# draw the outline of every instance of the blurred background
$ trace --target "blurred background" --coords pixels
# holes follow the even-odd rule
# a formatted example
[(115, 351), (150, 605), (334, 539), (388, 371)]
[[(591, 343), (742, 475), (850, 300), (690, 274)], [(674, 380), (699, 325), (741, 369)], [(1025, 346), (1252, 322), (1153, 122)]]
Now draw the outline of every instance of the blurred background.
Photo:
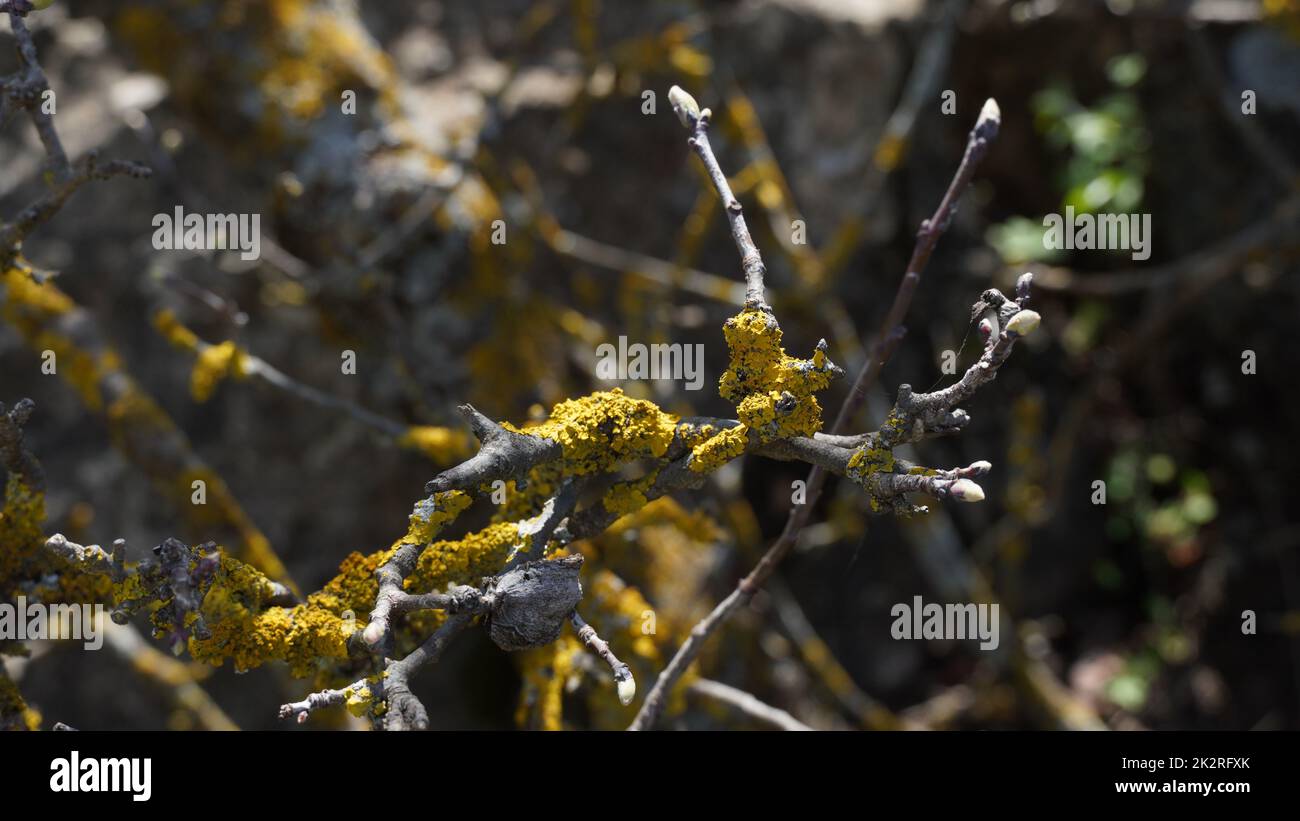
[[(228, 544), (263, 534), (304, 592), (319, 589), (349, 554), (388, 547), (433, 474), (473, 452), (457, 403), (518, 424), (543, 417), (555, 402), (612, 386), (594, 376), (596, 346), (618, 340), (703, 344), (705, 389), (689, 393), (673, 382), (624, 382), (623, 389), (678, 414), (735, 415), (715, 387), (728, 359), (720, 324), (739, 309), (744, 284), (723, 213), (666, 100), (674, 83), (714, 110), (713, 142), (768, 264), (768, 292), (792, 355), (806, 355), (825, 336), (833, 360), (855, 374), (903, 273), (917, 227), (938, 205), (984, 99), (999, 100), (1003, 128), (924, 275), (901, 343), (854, 430), (877, 428), (901, 383), (939, 388), (977, 360), (980, 346), (967, 318), (979, 294), (1033, 269), (1042, 327), (970, 403), (967, 431), (914, 448), (919, 463), (947, 467), (991, 460), (982, 504), (930, 503), (930, 514), (905, 520), (869, 516), (860, 488), (834, 481), (777, 580), (708, 647), (699, 674), (747, 691), (816, 728), (1300, 728), (1300, 519), (1294, 512), (1300, 181), (1300, 4), (1294, 0), (1173, 2), (1052, 0), (746, 0), (742, 2), (221, 0), (91, 1), (54, 5), (27, 18), (58, 102), (55, 120), (71, 156), (93, 150), (150, 164), (153, 178), (90, 184), (22, 249), (85, 312), (84, 323), (176, 427), (168, 436), (138, 435), (78, 392), (75, 375), (43, 376), (38, 338), (0, 321), (0, 401), (36, 400), (27, 438), (48, 474), (48, 532), (105, 545), (122, 536), (137, 559), (167, 536)], [(690, 626), (735, 585), (780, 530), (806, 466), (748, 457), (719, 471), (702, 490), (651, 506), (585, 546), (584, 588), (607, 604), (593, 623), (634, 666), (643, 694)], [(277, 728), (276, 706), (310, 688), (273, 665), (240, 675), (164, 655), (142, 621), (94, 654), (62, 643), (4, 663), (43, 718), (82, 728)], [(416, 681), (435, 728), (622, 728), (631, 718), (597, 673), (563, 663), (559, 648), (509, 656), (472, 630)], [(890, 639), (891, 607), (919, 595), (927, 602), (999, 601), (1002, 645)], [(152, 217), (185, 211), (261, 214), (262, 256), (154, 250)], [(1074, 211), (1151, 214), (1151, 258), (1138, 262), (1126, 251), (1044, 251), (1042, 217)], [(212, 345), (232, 340), (323, 400), (255, 378), (197, 386), (195, 353), (167, 343), (169, 317)], [(17, 116), (0, 135), (0, 211), (9, 219), (41, 190), (42, 150), (31, 124)], [(692, 690), (676, 702), (664, 726), (741, 729), (761, 723)], [(197, 518), (187, 503), (192, 475), (220, 476), (232, 500)], [(190, 448), (183, 484), (156, 440)], [(851, 380), (843, 379), (821, 398), (831, 417)], [(18, 67), (6, 25), (0, 72)], [(461, 517), (453, 536), (485, 523), (482, 512)], [(356, 375), (340, 374), (341, 351), (356, 353)]]

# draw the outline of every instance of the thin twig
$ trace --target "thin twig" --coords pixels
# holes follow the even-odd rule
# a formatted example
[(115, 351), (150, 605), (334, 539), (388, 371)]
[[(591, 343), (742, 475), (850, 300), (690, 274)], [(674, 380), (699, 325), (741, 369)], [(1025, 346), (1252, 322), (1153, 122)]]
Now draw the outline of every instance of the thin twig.
[(7, 117), (14, 107), (25, 109), (36, 129), (45, 151), (46, 163), (53, 183), (52, 189), (22, 211), (12, 220), (0, 224), (0, 269), (9, 267), (21, 243), (30, 232), (53, 216), (85, 182), (121, 175), (143, 178), (150, 175), (150, 168), (137, 163), (117, 160), (99, 161), (97, 152), (90, 152), (74, 164), (70, 162), (54, 124), (53, 117), (45, 108), (44, 95), (50, 91), (48, 80), (39, 62), (34, 41), (23, 17), (34, 8), (30, 3), (15, 0), (0, 7), (0, 11), (7, 11), (22, 66), (20, 71), (0, 82), (0, 97), (4, 103), (3, 116)]
[(56, 180), (62, 181), (70, 171), (69, 161), (53, 123), (53, 117), (43, 107), (41, 98), (49, 88), (48, 80), (39, 62), (34, 41), (24, 19), (26, 11), (10, 3), (11, 7), (4, 10), (9, 12), (11, 28), (17, 42), (19, 55), (24, 66), (19, 78), (5, 84), (4, 94), (26, 109), (36, 128), (47, 155), (47, 164), (54, 174)]
[[(347, 399), (326, 392), (296, 380), (255, 355), (245, 352), (243, 360), (246, 374), (259, 378), (270, 385), (316, 405), (341, 411), (378, 432), (394, 439), (399, 438), (408, 431), (408, 426), (369, 410)], [(205, 342), (200, 342), (199, 351), (211, 346)]]
[(146, 641), (137, 629), (130, 625), (106, 624), (106, 644), (114, 650), (143, 677), (171, 689), (167, 697), (192, 717), (198, 729), (231, 731), (240, 729), (195, 678), (189, 665), (160, 651)]
[(913, 252), (880, 332), (873, 355), (859, 373), (832, 429), (832, 433), (842, 433), (863, 403), (866, 393), (874, 383), (901, 337), (903, 324), (922, 274), (940, 237), (948, 228), (957, 208), (957, 203), (998, 132), (1001, 116), (997, 103), (991, 98), (985, 104), (969, 137), (962, 161), (944, 196), (932, 217), (922, 222)]
[(545, 234), (544, 238), (555, 252), (585, 263), (638, 276), (664, 287), (677, 287), (686, 292), (710, 299), (742, 306), (746, 297), (744, 287), (722, 277), (692, 268), (683, 268), (667, 261), (598, 241), (563, 229)]
[(707, 107), (701, 111), (690, 96), (675, 85), (669, 92), (669, 98), (682, 123), (692, 130), (692, 135), (688, 142), (704, 164), (707, 173), (722, 201), (741, 260), (746, 285), (745, 306), (771, 312), (770, 306), (766, 303), (764, 291), (765, 266), (744, 219), (743, 207), (734, 195), (725, 174), (721, 170), (710, 143), (707, 131), (712, 112)]
[(624, 706), (630, 704), (635, 695), (636, 687), (632, 672), (629, 666), (618, 659), (609, 644), (598, 635), (593, 627), (583, 620), (575, 610), (571, 616), (571, 620), (580, 640), (597, 655), (609, 665), (613, 674), (619, 699)]
[(767, 704), (747, 692), (713, 680), (701, 678), (692, 682), (690, 686), (691, 692), (726, 704), (740, 711), (751, 718), (785, 731), (811, 731), (812, 728), (801, 722), (785, 711)]
[(862, 690), (836, 658), (830, 648), (817, 632), (798, 600), (785, 583), (779, 577), (771, 580), (768, 586), (779, 622), (794, 643), (807, 666), (817, 674), (843, 708), (852, 714), (864, 727), (875, 730), (893, 730), (902, 727), (902, 721), (887, 707)]

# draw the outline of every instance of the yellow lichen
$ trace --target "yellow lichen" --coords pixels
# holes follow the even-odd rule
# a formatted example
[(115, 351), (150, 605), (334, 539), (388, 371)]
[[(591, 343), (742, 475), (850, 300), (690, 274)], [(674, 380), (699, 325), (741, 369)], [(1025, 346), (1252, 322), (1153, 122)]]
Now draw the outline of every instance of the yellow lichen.
[(650, 502), (638, 511), (620, 519), (606, 531), (605, 535), (615, 539), (620, 538), (629, 531), (634, 531), (646, 526), (661, 524), (672, 527), (676, 531), (696, 542), (709, 543), (722, 538), (722, 532), (717, 523), (710, 518), (705, 512), (697, 510), (688, 511), (678, 502), (670, 496), (664, 496)]
[(579, 543), (582, 553), (592, 562), (591, 566), (610, 570), (625, 579), (635, 579), (657, 606), (656, 630), (670, 636), (680, 634), (705, 615), (710, 607), (708, 585), (717, 557), (714, 546), (728, 534), (703, 511), (685, 509), (670, 497), (662, 497), (620, 520), (603, 534), (591, 541)]
[(131, 605), (144, 600), (147, 594), (138, 573), (131, 573), (123, 579), (113, 585), (112, 594), (112, 599), (115, 606)]
[[(241, 114), (253, 117), (258, 137), (273, 145), (303, 137), (307, 126), (339, 101), (343, 90), (371, 91), (386, 114), (398, 114), (397, 83), (391, 61), (370, 37), (355, 16), (339, 14), (332, 3), (315, 0), (269, 0), (265, 3), (229, 0), (213, 3), (209, 14), (193, 15), (187, 2), (178, 0), (153, 7), (132, 6), (123, 10), (113, 23), (148, 68), (171, 77), (179, 104), (215, 119), (220, 115), (203, 95), (213, 88), (238, 89), (249, 99), (238, 108)], [(183, 61), (184, 44), (202, 38), (216, 50), (208, 60)]]
[(563, 695), (570, 682), (578, 680), (580, 673), (575, 661), (583, 651), (582, 645), (568, 632), (547, 646), (527, 650), (519, 655), (523, 681), (520, 700), (515, 716), (517, 724), (524, 728), (557, 731), (563, 728)]
[(274, 659), (287, 661), (292, 674), (299, 677), (307, 675), (328, 659), (343, 659), (347, 657), (346, 641), (348, 632), (340, 616), (310, 603), (287, 608), (279, 606), (263, 607), (274, 591), (269, 579), (248, 565), (223, 555), (216, 576), (204, 596), (201, 612), (212, 635), (207, 639), (190, 638), (190, 653), (196, 660), (218, 663), (228, 657), (233, 659), (237, 671), (247, 670)]
[(769, 441), (797, 436), (810, 437), (821, 429), (821, 408), (816, 398), (810, 395), (799, 399), (789, 392), (768, 391), (754, 393), (745, 397), (737, 406), (738, 417), (741, 422), (759, 434), (761, 441)]
[[(347, 687), (345, 691), (345, 706), (349, 713), (357, 717), (364, 717), (370, 709), (374, 703), (374, 697), (371, 689), (366, 683)], [(370, 679), (366, 679), (370, 683), (375, 683)]]
[(0, 592), (18, 578), (19, 572), (31, 558), (39, 552), (44, 542), (42, 526), (45, 516), (45, 499), (44, 494), (29, 487), (17, 473), (11, 473), (6, 482), (4, 506), (0, 514)]
[(179, 322), (173, 311), (165, 309), (154, 314), (153, 321), (154, 328), (171, 344), (180, 350), (195, 351), (200, 343), (196, 334)]
[(30, 273), (19, 267), (12, 267), (4, 274), (5, 294), (3, 318), (17, 329), (33, 350), (53, 352), (56, 373), (71, 386), (89, 409), (97, 411), (104, 407), (100, 383), (105, 373), (120, 367), (120, 360), (111, 350), (100, 355), (82, 348), (71, 338), (59, 330), (58, 320), (76, 309), (75, 303), (51, 282), (37, 282)]
[(476, 584), (485, 576), (498, 572), (515, 544), (519, 541), (519, 531), (517, 523), (493, 523), (481, 530), (454, 541), (437, 541), (430, 545), (419, 555), (414, 572), (405, 581), (405, 588), (416, 593), (443, 589), (450, 584)]
[(835, 374), (823, 351), (817, 350), (811, 360), (801, 360), (788, 356), (781, 347), (782, 333), (774, 317), (764, 311), (748, 309), (727, 320), (724, 326), (724, 334), (730, 353), (729, 367), (720, 379), (719, 392), (723, 397), (738, 404), (747, 396), (753, 393), (788, 391), (798, 399), (826, 388)]
[(782, 333), (776, 319), (763, 310), (746, 309), (724, 323), (724, 334), (730, 353), (729, 366), (719, 381), (719, 393), (735, 404), (742, 427), (728, 430), (694, 446), (691, 468), (698, 472), (709, 472), (742, 453), (744, 441), (751, 431), (762, 442), (798, 436), (811, 436), (822, 428), (821, 408), (813, 394), (826, 388), (837, 372), (820, 345), (810, 360), (800, 360), (787, 355), (781, 345)]
[(42, 718), (40, 712), (27, 705), (15, 683), (0, 668), (0, 730), (17, 730), (36, 731), (40, 729)]
[(198, 355), (191, 376), (190, 389), (193, 399), (198, 402), (205, 402), (210, 398), (221, 380), (229, 376), (239, 379), (246, 378), (248, 371), (247, 354), (232, 341), (227, 341), (222, 343), (205, 347)]
[(4, 278), (8, 299), (12, 304), (24, 306), (32, 310), (48, 315), (66, 314), (75, 308), (75, 304), (68, 296), (48, 282), (42, 283), (33, 278), (31, 272), (20, 266), (14, 266), (7, 270)]
[(558, 403), (546, 421), (519, 431), (560, 443), (563, 448), (563, 461), (566, 475), (583, 475), (606, 471), (621, 464), (642, 458), (662, 456), (672, 442), (678, 418), (664, 412), (649, 401), (633, 399), (624, 395), (620, 388)]
[(658, 475), (657, 469), (637, 480), (615, 484), (607, 491), (602, 500), (605, 507), (610, 511), (621, 516), (631, 513), (645, 506), (649, 502), (645, 494), (653, 484)]
[[(565, 466), (558, 460), (537, 465), (528, 472), (526, 485), (522, 491), (514, 480), (507, 481), (505, 487), (506, 495), (505, 502), (493, 518), (493, 521), (518, 521), (532, 517), (543, 508), (546, 500), (550, 498), (559, 490), (565, 475)], [(483, 491), (491, 493), (495, 489), (488, 485)]]
[(900, 442), (904, 439), (907, 433), (907, 422), (897, 412), (891, 411), (881, 426), (879, 431), (881, 440), (891, 446)]
[(432, 426), (411, 426), (396, 441), (400, 447), (421, 452), (436, 463), (443, 464), (467, 458), (472, 452), (470, 435), (462, 430)]
[(375, 571), (392, 557), (395, 550), (391, 548), (366, 555), (353, 551), (340, 564), (338, 574), (324, 585), (321, 590), (308, 596), (308, 603), (341, 615), (350, 610), (355, 616), (369, 611), (373, 607), (378, 589), (378, 583), (374, 576)]
[(407, 532), (397, 543), (428, 544), (445, 526), (456, 518), (473, 500), (463, 491), (448, 491), (438, 493), (417, 503), (413, 512), (409, 517), (409, 526)]
[(867, 490), (870, 497), (871, 509), (875, 512), (882, 510), (882, 503), (872, 494), (871, 477), (878, 473), (892, 473), (895, 469), (895, 458), (891, 450), (872, 439), (859, 447), (849, 459), (845, 475)]
[(696, 424), (683, 422), (678, 426), (676, 434), (680, 441), (689, 448), (693, 448), (712, 437), (718, 431), (713, 424)]
[(742, 424), (721, 431), (693, 448), (689, 468), (693, 472), (708, 473), (713, 471), (744, 453), (748, 440), (748, 427)]
[(107, 601), (112, 594), (112, 582), (103, 572), (91, 572), (76, 562), (56, 555), (44, 549), (46, 539), (42, 527), (45, 517), (45, 494), (29, 486), (17, 472), (10, 474), (6, 481), (4, 503), (0, 511), (0, 599), (21, 585), (28, 600), (50, 603)]

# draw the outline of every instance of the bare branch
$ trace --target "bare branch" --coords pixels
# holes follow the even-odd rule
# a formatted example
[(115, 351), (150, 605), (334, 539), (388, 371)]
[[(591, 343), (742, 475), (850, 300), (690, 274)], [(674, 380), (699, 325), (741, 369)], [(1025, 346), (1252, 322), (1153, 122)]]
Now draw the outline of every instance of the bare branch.
[(151, 173), (148, 167), (134, 162), (115, 160), (100, 162), (96, 152), (90, 152), (74, 165), (69, 160), (54, 125), (53, 117), (44, 107), (44, 97), (50, 85), (40, 65), (34, 42), (23, 17), (36, 7), (29, 2), (13, 0), (0, 7), (9, 14), (11, 28), (17, 43), (22, 70), (0, 82), (0, 99), (3, 103), (2, 120), (16, 107), (25, 110), (33, 122), (45, 150), (46, 162), (54, 184), (53, 189), (19, 213), (15, 219), (0, 226), (0, 267), (8, 267), (24, 238), (58, 211), (72, 194), (88, 181), (123, 175), (139, 178), (148, 177)]
[(701, 678), (691, 682), (690, 691), (695, 694), (721, 702), (738, 710), (751, 718), (781, 730), (792, 731), (811, 731), (812, 728), (804, 724), (785, 711), (762, 702), (752, 694), (713, 680)]
[(635, 695), (636, 686), (630, 667), (619, 660), (610, 647), (582, 617), (575, 610), (571, 615), (571, 620), (580, 640), (610, 666), (614, 679), (619, 700), (625, 706), (630, 704)]
[(0, 228), (0, 249), (9, 249), (8, 253), (26, 239), (31, 232), (54, 216), (81, 186), (93, 180), (106, 180), (116, 176), (127, 176), (139, 179), (148, 178), (151, 173), (149, 168), (138, 163), (122, 160), (112, 160), (100, 163), (96, 152), (90, 152), (83, 157), (60, 178), (55, 188), (24, 209), (10, 222)]
[[(286, 392), (317, 405), (342, 411), (364, 424), (383, 434), (393, 438), (401, 437), (407, 430), (407, 426), (369, 410), (348, 400), (325, 392), (294, 379), (255, 355), (246, 354), (244, 360), (247, 375), (259, 377), (267, 383)], [(211, 346), (208, 342), (200, 342), (199, 351)]]
[(985, 103), (975, 126), (970, 133), (962, 161), (934, 215), (921, 223), (911, 258), (882, 327), (872, 355), (858, 374), (832, 429), (832, 433), (839, 433), (851, 422), (865, 399), (866, 393), (873, 384), (901, 338), (904, 320), (923, 272), (940, 236), (948, 229), (957, 207), (957, 203), (998, 132), (1001, 116), (999, 107), (992, 98)]
[(343, 704), (351, 696), (353, 684), (346, 688), (325, 690), (309, 694), (306, 698), (300, 701), (287, 703), (281, 706), (279, 710), (279, 719), (284, 720), (292, 717), (299, 723), (304, 723), (312, 712), (332, 706)]
[(573, 478), (563, 480), (559, 491), (544, 503), (542, 511), (535, 517), (519, 524), (520, 542), (514, 546), (506, 562), (507, 569), (519, 561), (519, 557), (526, 553), (530, 559), (538, 559), (543, 557), (548, 543), (562, 521), (566, 519), (577, 503), (581, 483)]
[(48, 81), (39, 63), (34, 42), (24, 20), (25, 14), (32, 10), (31, 3), (11, 3), (9, 8), (3, 10), (9, 12), (11, 29), (17, 41), (19, 56), (23, 64), (22, 71), (6, 83), (3, 92), (8, 99), (27, 110), (32, 119), (47, 154), (47, 163), (55, 175), (56, 180), (62, 180), (69, 172), (68, 158), (53, 124), (53, 117), (41, 107), (43, 93), (49, 89)]
[(120, 582), (127, 576), (125, 561), (125, 539), (115, 539), (111, 553), (96, 545), (83, 546), (68, 540), (62, 533), (55, 533), (45, 541), (45, 547), (53, 553), (75, 564), (87, 566), (91, 571), (104, 573), (115, 582)]
[(500, 479), (523, 478), (533, 466), (559, 457), (563, 449), (558, 442), (507, 430), (482, 414), (469, 404), (458, 406), (458, 411), (467, 419), (475, 435), (482, 444), (480, 450), (468, 460), (441, 473), (425, 485), (426, 493), (444, 492), (455, 489), (471, 492), (480, 485)]
[(746, 285), (745, 306), (771, 312), (771, 308), (765, 301), (764, 289), (765, 267), (760, 254), (749, 232), (743, 214), (743, 207), (733, 194), (730, 185), (720, 167), (710, 144), (707, 131), (711, 116), (711, 109), (700, 110), (692, 97), (678, 86), (673, 86), (669, 92), (669, 98), (682, 123), (693, 132), (688, 142), (704, 164), (707, 173), (722, 201), (741, 260)]
[(30, 399), (25, 398), (20, 400), (10, 409), (6, 410), (4, 404), (0, 401), (0, 462), (10, 474), (18, 475), (26, 485), (37, 492), (45, 488), (43, 468), (23, 442), (23, 426), (28, 422), (36, 404)]
[(739, 305), (744, 305), (746, 294), (745, 287), (728, 279), (693, 268), (677, 266), (670, 262), (595, 240), (563, 229), (543, 235), (547, 242), (555, 252), (579, 261), (616, 271), (631, 273), (663, 287), (677, 287), (686, 292), (712, 300)]

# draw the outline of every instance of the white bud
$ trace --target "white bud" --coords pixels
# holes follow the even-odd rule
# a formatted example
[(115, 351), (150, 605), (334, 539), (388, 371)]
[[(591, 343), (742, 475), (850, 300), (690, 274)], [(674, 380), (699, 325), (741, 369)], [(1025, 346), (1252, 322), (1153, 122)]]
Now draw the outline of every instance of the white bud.
[(677, 85), (673, 85), (668, 92), (668, 98), (673, 109), (682, 125), (687, 128), (693, 128), (701, 113), (697, 102), (690, 94)]
[(383, 629), (382, 624), (378, 621), (373, 621), (368, 624), (363, 632), (363, 639), (367, 645), (372, 646), (377, 645), (383, 637)]
[(1041, 317), (1037, 312), (1030, 310), (1023, 310), (1012, 317), (1007, 326), (1008, 332), (1018, 336), (1025, 336), (1032, 332), (1038, 327)]
[(983, 490), (979, 485), (965, 478), (956, 480), (949, 488), (949, 495), (953, 498), (965, 502), (975, 502), (982, 501), (985, 497)]
[(636, 686), (634, 678), (628, 670), (626, 677), (617, 681), (617, 691), (618, 697), (622, 705), (627, 706), (632, 702), (636, 692)]
[(989, 138), (996, 136), (1001, 124), (1001, 114), (999, 104), (992, 98), (988, 98), (982, 108), (975, 127), (976, 130), (982, 132)]
[(969, 469), (979, 474), (983, 474), (988, 472), (991, 470), (992, 466), (991, 462), (984, 460), (973, 462), (969, 467)]

